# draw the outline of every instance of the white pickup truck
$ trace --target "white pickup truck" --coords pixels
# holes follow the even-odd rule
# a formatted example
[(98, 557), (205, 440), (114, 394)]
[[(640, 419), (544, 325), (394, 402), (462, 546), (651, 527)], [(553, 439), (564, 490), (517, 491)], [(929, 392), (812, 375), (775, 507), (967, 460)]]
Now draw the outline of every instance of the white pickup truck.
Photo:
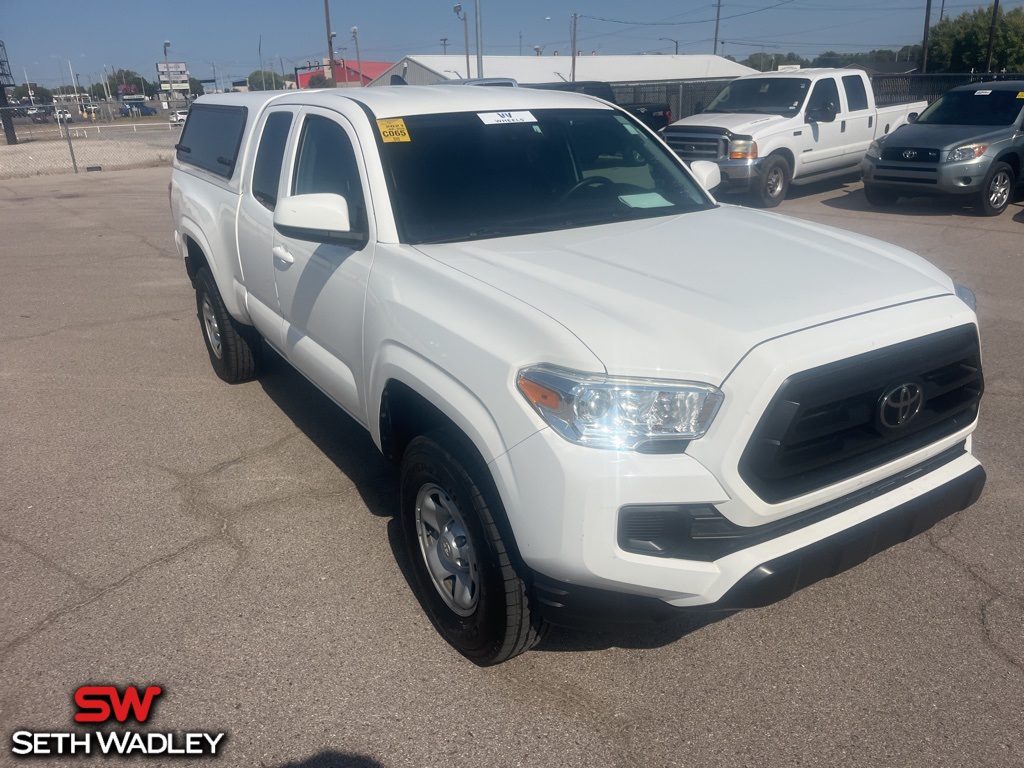
[(753, 204), (763, 207), (776, 207), (786, 195), (790, 184), (801, 184), (856, 172), (870, 144), (925, 109), (925, 101), (877, 108), (870, 80), (863, 71), (840, 69), (807, 69), (745, 76), (731, 81), (704, 111), (676, 122), (664, 129), (663, 138), (681, 158), (688, 162), (706, 160), (719, 164), (723, 182), (717, 194), (745, 194)]
[(986, 477), (970, 449), (984, 383), (973, 295), (914, 254), (866, 237), (715, 201), (706, 190), (719, 180), (713, 163), (684, 164), (643, 124), (611, 104), (583, 95), (523, 88), (406, 87), (215, 95), (196, 100), (182, 130), (169, 189), (175, 241), (196, 294), (199, 321), (212, 367), (228, 383), (255, 378), (268, 344), (364, 427), (385, 456), (401, 465), (400, 522), (412, 574), (427, 612), (442, 636), (476, 664), (496, 664), (535, 645), (549, 624), (650, 619), (682, 611), (758, 607), (848, 568), (972, 504)]

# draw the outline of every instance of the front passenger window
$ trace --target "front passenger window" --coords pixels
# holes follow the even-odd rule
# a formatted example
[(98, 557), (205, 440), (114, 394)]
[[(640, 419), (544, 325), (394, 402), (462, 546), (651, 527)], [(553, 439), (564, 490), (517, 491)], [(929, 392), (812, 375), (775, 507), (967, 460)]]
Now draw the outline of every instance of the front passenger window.
[(365, 230), (365, 209), (359, 172), (351, 142), (341, 126), (329, 119), (317, 116), (308, 116), (304, 124), (296, 164), (292, 194), (332, 193), (342, 195), (348, 203), (350, 220), (354, 226)]

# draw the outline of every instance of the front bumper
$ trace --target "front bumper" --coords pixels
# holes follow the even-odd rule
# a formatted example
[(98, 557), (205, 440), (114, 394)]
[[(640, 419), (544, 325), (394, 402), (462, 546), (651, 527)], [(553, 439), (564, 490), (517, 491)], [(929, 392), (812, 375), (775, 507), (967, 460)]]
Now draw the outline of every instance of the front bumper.
[(764, 158), (759, 158), (752, 160), (725, 160), (717, 162), (722, 174), (722, 184), (715, 190), (715, 194), (739, 194), (746, 193), (756, 188), (760, 177), (760, 167)]
[(987, 476), (980, 465), (920, 496), (911, 499), (881, 514), (794, 551), (759, 564), (736, 581), (729, 591), (712, 605), (685, 606), (677, 607), (658, 599), (615, 593), (566, 583), (539, 576), (534, 581), (534, 592), (542, 613), (549, 622), (562, 626), (588, 627), (596, 624), (662, 620), (682, 612), (703, 611), (729, 611), (765, 606), (783, 599), (816, 582), (842, 573), (884, 550), (919, 535), (943, 519), (970, 506), (979, 498)]
[(907, 196), (935, 194), (966, 195), (980, 193), (986, 175), (994, 159), (984, 156), (975, 160), (947, 163), (905, 162), (866, 157), (861, 162), (860, 169), (863, 182), (867, 185), (894, 191)]

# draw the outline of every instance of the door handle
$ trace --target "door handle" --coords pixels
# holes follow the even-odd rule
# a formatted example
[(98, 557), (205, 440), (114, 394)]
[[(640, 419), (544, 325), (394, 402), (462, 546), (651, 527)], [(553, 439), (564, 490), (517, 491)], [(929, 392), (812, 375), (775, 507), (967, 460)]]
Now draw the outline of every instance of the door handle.
[(272, 252), (274, 257), (285, 264), (290, 264), (294, 263), (294, 258), (287, 249), (280, 245), (273, 247)]

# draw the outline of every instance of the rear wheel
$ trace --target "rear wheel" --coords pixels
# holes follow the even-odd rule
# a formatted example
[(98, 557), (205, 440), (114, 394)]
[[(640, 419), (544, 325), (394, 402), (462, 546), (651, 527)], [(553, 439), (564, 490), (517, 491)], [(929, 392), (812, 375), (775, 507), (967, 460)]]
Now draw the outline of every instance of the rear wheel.
[(979, 212), (985, 216), (996, 216), (1002, 213), (1009, 204), (1013, 194), (1015, 183), (1015, 176), (1011, 167), (1007, 163), (997, 162), (992, 165), (986, 176), (976, 202)]
[(255, 329), (237, 322), (228, 312), (210, 271), (204, 267), (196, 275), (196, 298), (198, 315), (211, 364), (218, 376), (227, 383), (237, 383), (253, 379), (258, 373), (262, 347), (262, 341)]
[(488, 471), (464, 437), (447, 428), (414, 439), (404, 453), (401, 474), (401, 519), (403, 537), (417, 586), (428, 615), (443, 638), (471, 661), (483, 666), (501, 663), (535, 646), (547, 629), (533, 604), (523, 572), (499, 526), (501, 503)]
[(877, 207), (890, 207), (896, 204), (900, 196), (891, 190), (883, 189), (874, 186), (864, 185), (864, 194), (867, 201), (870, 205)]

